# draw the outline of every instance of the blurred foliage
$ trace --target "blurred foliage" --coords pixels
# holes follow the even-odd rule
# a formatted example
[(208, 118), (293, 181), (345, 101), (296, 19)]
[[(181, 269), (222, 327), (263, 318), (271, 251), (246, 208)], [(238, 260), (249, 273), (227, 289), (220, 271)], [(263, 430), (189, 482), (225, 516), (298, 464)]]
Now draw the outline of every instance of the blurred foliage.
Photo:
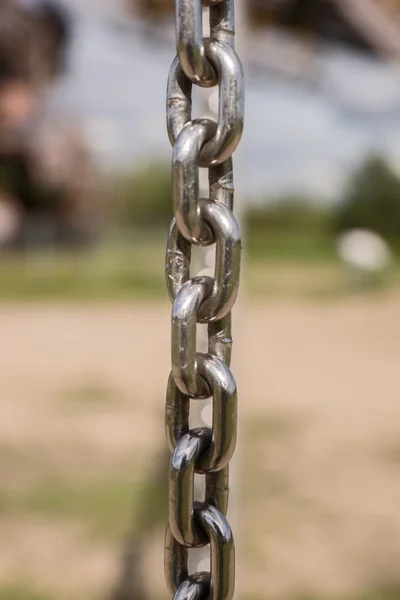
[(281, 197), (260, 206), (249, 208), (247, 215), (248, 249), (251, 257), (256, 258), (285, 259), (301, 262), (338, 260), (334, 241), (337, 234), (348, 229), (361, 228), (373, 231), (380, 235), (396, 249), (400, 247), (400, 179), (390, 167), (384, 158), (378, 155), (370, 155), (349, 178), (338, 204), (330, 206), (306, 197)]
[(377, 155), (371, 155), (350, 178), (338, 207), (334, 212), (332, 222), (334, 231), (340, 231), (353, 228), (365, 228), (376, 232), (389, 241), (400, 242), (400, 179), (392, 170), (384, 159)]
[(118, 478), (114, 480), (98, 481), (83, 483), (65, 481), (61, 479), (53, 479), (39, 483), (25, 491), (13, 492), (9, 490), (0, 490), (0, 507), (3, 515), (22, 515), (27, 513), (41, 516), (54, 520), (81, 520), (84, 525), (83, 531), (90, 539), (107, 540), (120, 539), (125, 533), (131, 519), (132, 511), (142, 492), (140, 488), (134, 486), (127, 475), (126, 478)]
[[(122, 177), (110, 187), (108, 230), (99, 242), (83, 252), (60, 249), (51, 249), (14, 253), (3, 252), (0, 258), (0, 300), (78, 299), (103, 300), (127, 298), (167, 298), (163, 274), (167, 232), (172, 213), (170, 170), (169, 165), (155, 162)], [(336, 234), (350, 227), (362, 227), (372, 229), (385, 237), (395, 251), (400, 248), (400, 180), (381, 157), (372, 156), (351, 176), (339, 204), (333, 206), (306, 196), (284, 196), (262, 204), (248, 206), (243, 225), (245, 251), (250, 261), (247, 271), (248, 284), (252, 295), (296, 295), (316, 297), (330, 297), (341, 289), (342, 274), (336, 248)], [(393, 284), (400, 278), (393, 273)], [(265, 269), (264, 261), (268, 261), (268, 270)]]
[(269, 204), (259, 207), (249, 208), (247, 215), (247, 225), (251, 231), (261, 231), (268, 232), (272, 231), (287, 232), (289, 231), (295, 233), (301, 231), (323, 231), (326, 227), (329, 216), (329, 212), (326, 207), (316, 203), (306, 197), (282, 197)]
[(5, 253), (0, 260), (0, 300), (24, 300), (28, 301), (48, 299), (57, 300), (73, 300), (78, 299), (103, 300), (131, 298), (144, 299), (166, 297), (165, 284), (163, 275), (166, 232), (132, 230), (127, 237), (120, 235), (110, 236), (89, 251), (65, 251), (61, 249), (31, 252), (27, 254), (21, 253)]
[(331, 214), (327, 207), (310, 199), (303, 197), (283, 197), (261, 206), (248, 208), (246, 226), (248, 235), (246, 245), (251, 258), (261, 258), (285, 260), (302, 262), (334, 260), (335, 256), (334, 240), (329, 235)]
[(148, 164), (144, 167), (133, 172), (121, 176), (116, 186), (116, 191), (112, 208), (114, 219), (124, 226), (146, 227), (153, 228), (159, 226), (167, 226), (171, 220), (172, 216), (171, 172), (169, 164), (160, 162)]
[(24, 584), (20, 583), (10, 584), (0, 587), (0, 600), (53, 600), (52, 594), (43, 593), (32, 589), (32, 583)]

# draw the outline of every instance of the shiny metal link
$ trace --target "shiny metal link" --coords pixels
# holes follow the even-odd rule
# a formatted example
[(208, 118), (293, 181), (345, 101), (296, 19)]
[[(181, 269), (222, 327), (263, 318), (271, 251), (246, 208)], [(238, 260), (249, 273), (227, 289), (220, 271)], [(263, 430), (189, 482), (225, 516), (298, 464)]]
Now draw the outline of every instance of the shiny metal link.
[[(183, 436), (178, 442), (171, 458), (170, 473), (169, 524), (174, 537), (179, 543), (188, 547), (202, 547), (208, 543), (207, 537), (204, 535), (204, 531), (198, 528), (194, 522), (194, 476), (197, 460), (200, 454), (209, 448), (212, 431), (206, 428), (196, 428)], [(221, 514), (226, 514), (228, 503), (229, 468), (227, 467), (215, 473), (206, 474), (205, 503), (218, 509)]]
[[(165, 412), (166, 434), (169, 449), (172, 454), (181, 438), (190, 432), (189, 421), (190, 397), (182, 393), (177, 386), (171, 372), (168, 382)], [(225, 516), (227, 512), (229, 492), (229, 471), (227, 466), (219, 471), (209, 473), (206, 479), (206, 496), (210, 504), (217, 507)], [(208, 435), (209, 446), (212, 439), (212, 429)], [(230, 333), (230, 323), (226, 322), (227, 329)], [(210, 345), (215, 342), (210, 341)], [(226, 336), (222, 336), (224, 340)]]
[(200, 199), (199, 204), (201, 218), (208, 224), (214, 235), (216, 242), (216, 254), (213, 290), (211, 295), (206, 296), (198, 311), (198, 322), (208, 322), (221, 319), (229, 313), (236, 300), (239, 284), (241, 247), (241, 233), (237, 222), (232, 212), (220, 203), (210, 200)]
[(177, 541), (173, 535), (169, 524), (166, 529), (164, 551), (164, 571), (167, 587), (171, 595), (175, 594), (180, 586), (188, 577), (188, 569), (187, 565), (188, 559), (188, 548)]
[(196, 471), (204, 474), (222, 469), (228, 464), (235, 450), (237, 435), (237, 391), (235, 381), (228, 367), (216, 357), (206, 354), (197, 354), (199, 375), (203, 377), (210, 387), (213, 395), (212, 424), (212, 439), (209, 448), (199, 458), (196, 463)]
[(211, 394), (209, 386), (198, 374), (196, 349), (197, 329), (197, 315), (201, 304), (211, 294), (213, 286), (213, 280), (207, 277), (196, 277), (185, 283), (180, 290), (173, 305), (172, 316), (172, 328), (171, 332), (172, 342), (171, 358), (172, 362), (172, 372), (177, 386), (184, 393), (192, 397), (203, 398), (208, 398)]
[(210, 543), (211, 574), (197, 573), (189, 577), (187, 567), (188, 549), (177, 542), (170, 528), (167, 529), (165, 541), (165, 576), (170, 593), (174, 594), (174, 599), (185, 600), (189, 598), (199, 598), (203, 596), (186, 596), (185, 593), (202, 594), (207, 590), (205, 598), (212, 600), (232, 600), (234, 594), (235, 580), (235, 568), (234, 564), (235, 552), (233, 535), (226, 519), (216, 508), (203, 503), (194, 502), (194, 519), (198, 527), (202, 529)]
[(235, 549), (233, 536), (229, 524), (223, 515), (215, 508), (204, 503), (196, 502), (194, 512), (195, 521), (206, 533), (210, 541), (211, 583), (210, 600), (232, 600), (234, 595), (235, 583)]
[[(224, 204), (220, 210), (225, 210), (218, 221), (213, 216), (211, 208), (208, 219), (202, 213), (201, 201), (199, 197), (199, 177), (198, 162), (200, 150), (210, 130), (214, 129), (213, 122), (205, 119), (188, 122), (183, 128), (177, 139), (174, 149), (172, 165), (172, 174), (173, 180), (172, 191), (174, 206), (175, 219), (179, 230), (187, 240), (197, 244), (207, 246), (215, 241), (217, 231), (222, 225), (226, 228), (219, 234), (235, 235), (239, 244), (238, 252), (240, 253), (240, 234), (239, 229), (230, 209), (225, 206), (231, 199), (233, 189), (221, 189), (221, 178), (210, 169), (209, 179), (213, 177), (210, 187), (210, 198), (218, 209), (219, 204)], [(226, 227), (227, 218), (231, 220), (231, 227), (230, 231)], [(218, 198), (212, 197), (212, 191), (216, 195), (221, 197), (222, 202), (218, 202)], [(226, 166), (223, 162), (226, 178), (232, 177), (226, 171)], [(232, 217), (227, 216), (228, 211)]]
[(235, 25), (234, 4), (233, 0), (227, 0), (222, 2), (210, 0), (202, 4), (210, 6), (210, 38), (224, 42), (234, 47), (235, 33)]
[[(167, 244), (165, 272), (167, 290), (172, 303), (175, 299), (177, 294), (184, 283), (190, 279), (191, 244), (180, 232), (175, 219), (173, 219), (170, 227)], [(233, 210), (233, 199), (234, 191), (232, 165), (232, 159), (229, 159), (223, 163), (209, 169), (209, 199), (221, 203), (231, 211)], [(200, 200), (196, 197), (195, 202), (191, 201), (196, 207), (195, 210), (197, 215), (197, 205)]]
[(200, 151), (206, 140), (211, 138), (216, 128), (214, 121), (206, 119), (191, 120), (184, 126), (177, 139), (174, 146), (172, 164), (172, 192), (175, 218), (180, 231), (185, 238), (200, 245), (208, 245), (214, 242), (213, 235), (206, 223), (201, 219), (199, 201), (199, 183), (198, 162)]
[[(182, 69), (190, 80), (198, 85), (205, 87), (216, 85), (217, 81), (217, 76), (213, 66), (206, 57), (203, 41), (203, 31), (202, 4), (200, 0), (176, 0), (176, 9), (175, 13), (177, 46), (177, 52)], [(234, 35), (234, 19), (233, 0), (218, 1), (204, 2), (204, 5), (209, 6), (210, 20), (210, 37), (233, 45)]]
[[(223, 469), (229, 462), (235, 449), (237, 433), (237, 393), (235, 381), (227, 365), (215, 356), (197, 353), (197, 362), (199, 375), (206, 381), (213, 395), (213, 404), (212, 417), (213, 421), (211, 441), (207, 450), (203, 452), (196, 463), (196, 471), (200, 473), (206, 473)], [(166, 403), (166, 433), (169, 447), (172, 452), (181, 437), (189, 431), (189, 396), (181, 393), (172, 374), (169, 380)]]
[[(212, 200), (198, 199), (198, 187), (197, 168), (193, 162), (195, 169), (189, 169), (190, 163), (186, 161), (184, 169), (179, 172), (179, 185), (177, 172), (181, 167), (174, 162), (173, 167), (175, 182), (173, 190), (176, 224), (185, 237), (196, 240), (204, 246), (216, 241), (216, 263), (213, 292), (211, 297), (207, 299), (199, 314), (199, 321), (204, 322), (220, 319), (230, 311), (236, 299), (239, 283), (241, 246), (241, 236), (239, 227), (233, 213), (221, 203)], [(176, 298), (176, 292), (182, 282), (189, 277), (190, 251), (178, 238), (176, 230), (171, 229), (171, 233), (175, 238), (169, 240), (172, 247), (168, 246), (166, 263), (167, 267), (167, 285), (171, 290), (170, 295)], [(188, 189), (187, 184), (188, 179), (193, 182), (193, 186)], [(176, 262), (176, 251), (181, 253)], [(185, 225), (191, 226), (191, 232)], [(196, 234), (191, 237), (190, 232)], [(178, 285), (174, 282), (178, 278)], [(179, 243), (181, 248), (176, 248)], [(190, 146), (186, 146), (187, 152)], [(200, 241), (207, 239), (212, 241)]]
[[(201, 150), (198, 165), (207, 167), (222, 163), (230, 157), (236, 148), (240, 140), (243, 128), (244, 110), (244, 79), (241, 63), (233, 48), (224, 42), (213, 39), (204, 41), (205, 54), (215, 67), (218, 76), (219, 88), (218, 122), (216, 132)], [(173, 62), (170, 70), (167, 89), (167, 127), (171, 143), (175, 144), (184, 124), (191, 120), (192, 103), (191, 94), (191, 82), (184, 73), (177, 57)]]
[(214, 278), (204, 277), (193, 278), (183, 284), (174, 301), (172, 313), (172, 370), (177, 384), (181, 391), (194, 397), (207, 398), (210, 394), (208, 389), (200, 379), (196, 371), (196, 322), (209, 322), (218, 321), (229, 314), (237, 296), (239, 279), (241, 243), (238, 225), (231, 212), (219, 203), (201, 200), (200, 204), (203, 218), (215, 227), (219, 222), (219, 229), (216, 235), (216, 262)]
[[(172, 303), (172, 368), (167, 387), (165, 415), (166, 434), (171, 456), (169, 471), (169, 522), (165, 542), (165, 575), (169, 591), (175, 600), (232, 600), (234, 592), (234, 544), (231, 529), (226, 519), (229, 491), (229, 463), (235, 448), (237, 431), (237, 394), (235, 381), (229, 369), (232, 345), (231, 326), (231, 309), (236, 299), (239, 281), (241, 242), (239, 227), (232, 213), (234, 189), (231, 156), (240, 140), (243, 126), (244, 99), (242, 67), (234, 49), (234, 0), (202, 0), (203, 6), (209, 7), (210, 25), (210, 38), (203, 40), (201, 0), (175, 0), (176, 14), (177, 55), (169, 71), (167, 94), (167, 130), (173, 148), (172, 179), (174, 214), (168, 237), (165, 269), (167, 290)], [(219, 84), (219, 106), (217, 123), (208, 119), (192, 119), (192, 83), (205, 87)], [(214, 277), (191, 275), (191, 244), (202, 246), (215, 245), (215, 262)], [(212, 396), (212, 427), (189, 428), (190, 402)], [(205, 546), (210, 545), (211, 573), (200, 572), (188, 575), (188, 548)], [(197, 323), (206, 323), (208, 330), (208, 354), (197, 352)], [(209, 172), (209, 198), (199, 198), (199, 167), (207, 167)], [(194, 481), (196, 473), (205, 476), (204, 502), (195, 502)]]
[(228, 369), (230, 367), (232, 347), (233, 343), (231, 331), (231, 313), (229, 313), (220, 320), (212, 322), (208, 324), (208, 351), (210, 355), (214, 355), (227, 365)]
[(176, 56), (173, 61), (168, 74), (166, 109), (166, 115), (167, 131), (171, 145), (173, 146), (184, 125), (191, 120), (192, 108), (192, 82), (185, 74), (180, 63), (179, 56)]
[(234, 197), (233, 168), (232, 159), (231, 157), (222, 163), (209, 168), (208, 172), (209, 178), (209, 199), (220, 202), (230, 210), (233, 211)]
[(170, 226), (167, 243), (165, 266), (165, 277), (168, 294), (171, 301), (173, 303), (177, 295), (183, 284), (189, 280), (190, 276), (191, 249), (192, 245), (180, 232), (175, 219), (173, 219)]
[(202, 529), (196, 528), (194, 524), (194, 481), (195, 465), (199, 455), (209, 446), (209, 430), (198, 428), (183, 436), (178, 442), (171, 459), (169, 478), (170, 483), (169, 504), (169, 522), (174, 538), (181, 544), (190, 547), (201, 547), (207, 544), (207, 537)]
[(205, 480), (206, 484), (205, 489), (205, 499), (208, 505), (213, 506), (223, 515), (227, 515), (229, 499), (229, 466), (227, 466), (219, 471), (207, 474)]
[(209, 598), (211, 583), (211, 573), (201, 572), (188, 576), (188, 549), (176, 541), (168, 525), (165, 537), (164, 555), (165, 559), (164, 564), (165, 577), (168, 589), (174, 599), (185, 600)]
[(222, 163), (232, 155), (236, 148), (242, 135), (244, 116), (244, 77), (242, 67), (239, 59), (233, 48), (225, 43), (215, 40), (209, 40), (204, 43), (206, 57), (213, 63), (218, 76), (219, 86), (218, 124), (216, 134), (205, 144), (200, 153), (198, 165), (206, 167)]
[(210, 62), (206, 59), (203, 42), (203, 32), (202, 23), (203, 19), (202, 10), (202, 5), (200, 0), (176, 0), (176, 9), (175, 13), (176, 21), (177, 52), (181, 66), (187, 77), (197, 84), (205, 87), (214, 86), (217, 82), (217, 77), (213, 67)]
[(196, 573), (187, 578), (181, 585), (174, 596), (174, 600), (207, 600), (209, 597), (211, 582), (211, 578), (209, 573), (200, 572), (202, 573)]
[(189, 422), (190, 400), (190, 396), (182, 393), (176, 385), (173, 374), (171, 373), (168, 380), (165, 410), (165, 427), (166, 435), (169, 451), (173, 453), (178, 442), (183, 436), (189, 432)]

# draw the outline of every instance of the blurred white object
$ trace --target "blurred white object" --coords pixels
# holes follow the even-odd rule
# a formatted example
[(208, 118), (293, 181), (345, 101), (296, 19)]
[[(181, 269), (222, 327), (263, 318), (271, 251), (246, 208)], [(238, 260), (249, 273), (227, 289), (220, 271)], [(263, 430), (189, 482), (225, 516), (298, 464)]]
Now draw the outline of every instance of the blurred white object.
[(384, 271), (389, 265), (391, 261), (391, 254), (388, 245), (384, 239), (376, 233), (372, 231), (364, 229), (353, 229), (345, 233), (340, 236), (337, 245), (338, 253), (342, 261), (349, 267), (358, 271), (364, 272), (366, 274), (374, 274)]

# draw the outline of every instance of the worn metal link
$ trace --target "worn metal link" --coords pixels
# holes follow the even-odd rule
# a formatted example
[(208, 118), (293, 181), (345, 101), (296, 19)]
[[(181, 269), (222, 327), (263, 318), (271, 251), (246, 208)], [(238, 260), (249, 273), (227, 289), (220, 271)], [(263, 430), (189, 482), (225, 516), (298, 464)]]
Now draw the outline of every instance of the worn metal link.
[[(165, 542), (165, 575), (169, 591), (175, 600), (232, 600), (234, 593), (234, 542), (230, 527), (226, 519), (229, 490), (229, 463), (235, 449), (237, 422), (237, 387), (230, 369), (232, 341), (231, 332), (231, 310), (238, 292), (241, 245), (240, 229), (233, 214), (233, 173), (231, 156), (240, 140), (243, 124), (244, 102), (244, 85), (241, 64), (234, 50), (234, 0), (175, 0), (177, 53), (169, 72), (167, 94), (167, 130), (173, 148), (172, 175), (174, 215), (168, 236), (165, 271), (168, 294), (173, 304), (171, 361), (172, 368), (167, 387), (165, 416), (167, 441), (171, 454), (169, 473), (169, 521)], [(192, 119), (192, 83), (205, 87), (219, 84), (219, 106), (217, 123), (207, 118)], [(215, 245), (215, 267), (213, 276), (191, 276), (191, 248), (192, 244), (203, 246)], [(190, 402), (212, 396), (212, 427), (189, 428)], [(210, 572), (188, 573), (189, 548), (210, 545)], [(197, 326), (206, 322), (208, 331), (208, 350), (206, 354), (197, 352)], [(201, 198), (199, 191), (199, 167), (209, 168), (209, 198)], [(194, 501), (194, 478), (196, 473), (206, 477), (203, 502)], [(202, 28), (202, 4), (210, 9), (210, 37), (204, 40)]]

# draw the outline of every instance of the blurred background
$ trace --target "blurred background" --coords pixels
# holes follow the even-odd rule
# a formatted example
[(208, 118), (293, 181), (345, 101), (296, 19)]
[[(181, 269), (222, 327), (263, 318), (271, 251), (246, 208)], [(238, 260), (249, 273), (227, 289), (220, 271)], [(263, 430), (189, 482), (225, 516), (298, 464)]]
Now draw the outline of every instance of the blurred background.
[[(166, 519), (167, 452), (163, 426), (163, 406), (170, 361), (169, 303), (164, 284), (164, 250), (171, 213), (170, 149), (165, 126), (165, 87), (175, 48), (173, 0), (0, 0), (0, 325), (2, 349), (0, 369), (0, 600), (160, 600), (167, 597), (163, 574), (163, 538)], [(234, 372), (239, 382), (241, 427), (233, 487), (235, 531), (238, 543), (239, 597), (243, 600), (400, 600), (400, 386), (398, 374), (400, 339), (400, 1), (396, 0), (243, 0), (238, 3), (238, 47), (245, 66), (247, 89), (245, 131), (236, 160), (237, 209), (244, 232), (245, 261), (240, 302), (235, 312)]]

